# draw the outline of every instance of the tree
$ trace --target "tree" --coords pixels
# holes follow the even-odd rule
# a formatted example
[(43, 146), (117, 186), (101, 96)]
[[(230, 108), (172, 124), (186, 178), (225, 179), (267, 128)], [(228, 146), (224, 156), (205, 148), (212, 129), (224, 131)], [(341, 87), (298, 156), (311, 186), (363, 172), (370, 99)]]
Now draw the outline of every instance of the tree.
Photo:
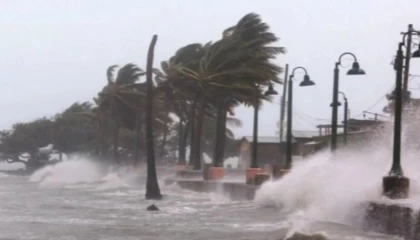
[(51, 141), (60, 154), (60, 161), (61, 159), (61, 154), (64, 153), (69, 154), (77, 152), (94, 152), (93, 149), (95, 149), (96, 143), (94, 126), (91, 121), (91, 119), (85, 117), (84, 114), (92, 111), (92, 104), (88, 102), (82, 103), (75, 103), (61, 113), (56, 115), (53, 119), (53, 124), (52, 128)]
[[(207, 127), (203, 128), (202, 141), (202, 152), (212, 158), (214, 156), (216, 132), (216, 119), (212, 117), (208, 117), (206, 116), (204, 120), (204, 125)], [(230, 126), (226, 128), (225, 136), (226, 148), (225, 152), (227, 157), (237, 156), (237, 140), (236, 140), (232, 130), (233, 127), (238, 127), (242, 124), (240, 120), (235, 118), (227, 118), (227, 125)], [(183, 137), (178, 134), (180, 122), (176, 122), (170, 126), (168, 137), (168, 143), (166, 146), (166, 153), (169, 158), (174, 158), (179, 150), (178, 146), (179, 142), (179, 137)]]
[[(194, 169), (200, 168), (200, 147), (202, 127), (206, 108), (218, 108), (217, 114), (219, 122), (217, 132), (219, 136), (224, 136), (226, 112), (231, 110), (237, 104), (242, 103), (255, 106), (256, 101), (260, 99), (269, 99), (262, 94), (263, 88), (269, 86), (272, 82), (281, 83), (278, 75), (282, 72), (282, 68), (270, 62), (277, 54), (284, 53), (284, 48), (270, 46), (279, 39), (272, 33), (268, 31), (269, 29), (268, 25), (261, 21), (260, 17), (256, 14), (251, 13), (244, 16), (236, 25), (225, 30), (223, 35), (224, 37), (210, 46), (200, 61), (198, 69), (193, 69), (186, 66), (179, 67), (178, 71), (185, 75), (189, 80), (198, 84), (199, 101), (196, 131), (195, 148), (195, 154), (197, 161)], [(219, 148), (224, 145), (222, 141), (222, 145), (215, 145)]]
[(175, 55), (169, 58), (169, 60), (161, 62), (162, 71), (155, 69), (154, 70), (159, 89), (162, 89), (165, 94), (165, 96), (171, 105), (171, 111), (176, 114), (182, 124), (179, 125), (179, 135), (183, 135), (179, 140), (179, 155), (178, 164), (186, 164), (186, 153), (185, 155), (186, 142), (188, 138), (188, 132), (191, 132), (190, 145), (190, 164), (192, 161), (195, 144), (193, 147), (195, 132), (195, 111), (200, 88), (196, 81), (189, 80), (188, 77), (178, 71), (178, 68), (185, 67), (198, 70), (200, 60), (211, 44), (210, 42), (205, 45), (194, 43), (185, 46), (176, 51)]
[[(134, 121), (136, 113), (136, 101), (142, 93), (136, 89), (142, 85), (136, 84), (139, 78), (145, 74), (144, 71), (135, 65), (130, 63), (122, 67), (118, 72), (116, 79), (114, 80), (113, 72), (117, 67), (117, 65), (110, 66), (107, 71), (107, 77), (108, 83), (99, 94), (98, 103), (98, 108), (103, 116), (110, 116), (112, 121), (113, 135), (113, 150), (114, 160), (117, 164), (119, 162), (118, 155), (118, 147), (119, 131), (122, 125), (127, 128), (132, 129), (134, 128)], [(102, 114), (107, 112), (110, 114)], [(101, 121), (104, 121), (103, 117)]]
[(162, 199), (162, 197), (159, 186), (157, 176), (155, 162), (153, 136), (153, 81), (152, 77), (154, 52), (154, 48), (157, 41), (157, 35), (154, 35), (150, 44), (148, 52), (146, 73), (147, 91), (146, 119), (146, 134), (147, 156), (147, 172), (146, 193), (145, 195), (146, 199), (153, 199), (157, 200)]
[(53, 121), (47, 118), (41, 118), (28, 123), (18, 123), (13, 125), (12, 130), (8, 131), (2, 131), (0, 135), (0, 161), (11, 163), (24, 163), (27, 169), (37, 169), (43, 165), (42, 160), (46, 161), (45, 156), (40, 155), (38, 149), (51, 143), (51, 135), (53, 128)]

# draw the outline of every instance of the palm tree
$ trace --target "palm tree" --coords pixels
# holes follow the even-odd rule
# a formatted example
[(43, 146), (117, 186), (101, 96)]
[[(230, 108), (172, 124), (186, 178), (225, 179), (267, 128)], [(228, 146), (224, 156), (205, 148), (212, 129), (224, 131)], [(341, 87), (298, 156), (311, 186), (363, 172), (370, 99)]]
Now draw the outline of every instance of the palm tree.
[(153, 73), (153, 68), (154, 48), (157, 41), (157, 35), (154, 35), (150, 44), (148, 52), (146, 73), (147, 91), (146, 119), (146, 132), (147, 154), (147, 172), (146, 193), (145, 195), (146, 199), (154, 199), (158, 200), (162, 198), (158, 182), (157, 177), (155, 162), (153, 138), (153, 103), (154, 91), (152, 75)]
[[(285, 52), (284, 48), (269, 46), (279, 40), (273, 33), (269, 32), (269, 26), (261, 21), (258, 15), (252, 13), (243, 17), (236, 26), (226, 29), (223, 34), (224, 38), (234, 42), (238, 42), (237, 47), (245, 52), (254, 53), (254, 56), (250, 56), (245, 53), (243, 59), (248, 68), (247, 72), (250, 68), (255, 74), (249, 74), (250, 79), (242, 79), (238, 78), (233, 81), (225, 81), (226, 79), (220, 79), (225, 84), (229, 86), (225, 88), (226, 93), (220, 97), (221, 101), (218, 102), (218, 115), (222, 115), (218, 119), (220, 127), (218, 133), (220, 137), (221, 144), (215, 147), (220, 148), (214, 152), (219, 152), (215, 159), (215, 164), (220, 165), (223, 159), (224, 145), (224, 138), (226, 126), (226, 112), (234, 106), (240, 103), (253, 106), (260, 105), (261, 103), (260, 99), (270, 100), (266, 96), (262, 95), (262, 91), (261, 86), (270, 84), (270, 81), (279, 82), (278, 75), (283, 70), (269, 61), (279, 54)], [(248, 86), (243, 89), (242, 86)]]
[[(206, 50), (212, 44), (210, 43), (203, 46), (202, 44), (194, 43), (185, 46), (176, 51), (175, 55), (171, 57), (168, 61), (163, 61), (161, 64), (162, 71), (155, 69), (154, 70), (158, 87), (164, 91), (166, 99), (171, 105), (170, 107), (177, 116), (182, 124), (179, 125), (179, 133), (182, 137), (179, 138), (179, 155), (178, 164), (186, 164), (185, 147), (189, 130), (191, 133), (190, 143), (194, 143), (194, 138), (195, 126), (194, 121), (195, 111), (197, 103), (197, 83), (193, 81), (189, 81), (187, 77), (176, 69), (182, 67), (187, 67), (198, 70), (199, 62)], [(190, 164), (193, 158), (194, 146), (190, 146)]]
[[(195, 143), (196, 158), (200, 159), (200, 148), (201, 134), (205, 109), (209, 107), (215, 107), (219, 110), (218, 113), (219, 127), (217, 131), (219, 136), (224, 136), (225, 127), (223, 123), (227, 111), (231, 110), (230, 106), (234, 106), (240, 103), (255, 105), (255, 99), (263, 99), (262, 88), (267, 86), (273, 82), (280, 83), (278, 76), (282, 71), (282, 68), (270, 62), (277, 54), (284, 53), (284, 48), (270, 46), (279, 39), (272, 33), (268, 31), (269, 29), (268, 25), (261, 21), (260, 17), (256, 14), (251, 13), (244, 16), (235, 26), (231, 27), (224, 31), (223, 38), (210, 46), (200, 61), (198, 69), (193, 69), (186, 66), (178, 67), (178, 71), (188, 77), (189, 80), (195, 82), (199, 87), (200, 100), (198, 105), (197, 128)], [(196, 169), (200, 167), (200, 161), (195, 166)]]
[(119, 162), (118, 155), (118, 147), (119, 131), (121, 126), (131, 129), (133, 129), (133, 121), (135, 113), (136, 100), (143, 94), (136, 90), (138, 79), (145, 74), (143, 70), (133, 64), (125, 64), (119, 71), (114, 81), (113, 71), (117, 68), (117, 65), (110, 66), (107, 71), (107, 77), (108, 83), (99, 94), (98, 103), (98, 108), (102, 114), (103, 113), (107, 112), (112, 120), (113, 124), (113, 150), (114, 160), (117, 164)]

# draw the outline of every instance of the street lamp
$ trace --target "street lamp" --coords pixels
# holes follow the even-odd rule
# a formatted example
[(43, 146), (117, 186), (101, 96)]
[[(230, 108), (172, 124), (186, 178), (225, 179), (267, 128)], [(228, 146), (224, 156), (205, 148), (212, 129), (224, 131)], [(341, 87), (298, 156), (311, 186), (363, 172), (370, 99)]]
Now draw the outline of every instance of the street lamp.
[[(343, 92), (338, 92), (343, 96), (344, 100), (344, 144), (347, 145), (348, 126), (348, 100), (346, 96)], [(341, 103), (338, 103), (338, 105), (341, 105)]]
[[(411, 37), (413, 33), (420, 35), (420, 32), (413, 30), (411, 23), (409, 26), (409, 31), (403, 34), (403, 41), (399, 43), (394, 67), (396, 71), (396, 85), (395, 89), (389, 98), (394, 99), (395, 106), (394, 113), (394, 128), (393, 151), (393, 160), (391, 169), (388, 176), (383, 177), (383, 194), (392, 199), (408, 198), (409, 192), (409, 179), (403, 175), (403, 172), (401, 164), (401, 127), (402, 117), (403, 103), (409, 99), (409, 94), (406, 89), (407, 85), (405, 82), (406, 77), (408, 80), (409, 70), (410, 55), (415, 58), (420, 57), (420, 49), (416, 51), (411, 55)], [(402, 47), (404, 46), (406, 35), (408, 39), (406, 47), (406, 55), (404, 58)], [(404, 84), (403, 86), (403, 65), (405, 74)], [(404, 59), (405, 57), (405, 65), (404, 63)]]
[(415, 58), (419, 58), (420, 56), (420, 42), (418, 45), (418, 50), (417, 50), (413, 53), (411, 57)]
[(304, 71), (304, 78), (300, 85), (302, 87), (315, 85), (316, 84), (312, 81), (307, 73), (307, 70), (303, 67), (296, 67), (292, 70), (292, 74), (289, 76), (288, 89), (288, 99), (287, 120), (287, 134), (286, 139), (287, 137), (286, 150), (286, 157), (285, 170), (287, 171), (291, 169), (292, 163), (292, 122), (293, 92), (293, 82), (294, 72), (299, 69), (305, 70)]
[[(255, 97), (254, 113), (253, 134), (252, 151), (251, 162), (250, 166), (247, 170), (247, 174), (246, 180), (247, 184), (251, 184), (254, 182), (254, 178), (256, 174), (260, 171), (260, 169), (258, 165), (258, 119), (259, 105), (259, 101), (258, 92)], [(266, 95), (278, 95), (277, 91), (275, 91), (272, 84), (270, 84), (267, 91), (263, 94)]]
[[(412, 39), (412, 35), (416, 35), (420, 36), (420, 32), (414, 29), (412, 24), (408, 24), (408, 30), (409, 31), (401, 33), (403, 34), (403, 39), (402, 43), (405, 44), (406, 50), (405, 60), (404, 69), (403, 88), (404, 92), (407, 92), (408, 88), (409, 69), (410, 67), (410, 59), (411, 57), (416, 58), (420, 57), (420, 45), (418, 45), (419, 49), (417, 50), (412, 54), (411, 55)], [(406, 42), (406, 38), (407, 36), (407, 40)]]
[(401, 165), (401, 129), (402, 107), (403, 98), (402, 89), (403, 58), (404, 58), (402, 49), (403, 43), (399, 43), (395, 65), (396, 67), (396, 85), (393, 98), (395, 102), (394, 127), (393, 152), (393, 160), (391, 169), (388, 176), (383, 177), (383, 191), (384, 195), (388, 197), (393, 199), (400, 198), (408, 198), (409, 179), (403, 176), (403, 171)]
[(339, 82), (339, 66), (341, 65), (341, 61), (343, 56), (349, 55), (353, 57), (354, 61), (350, 70), (348, 70), (347, 75), (365, 75), (365, 71), (361, 69), (358, 62), (356, 56), (352, 53), (348, 52), (344, 52), (346, 53), (341, 54), (339, 58), (338, 62), (335, 63), (334, 73), (333, 92), (333, 100), (331, 105), (332, 109), (332, 113), (331, 136), (331, 151), (335, 151), (337, 147), (337, 128), (338, 108), (339, 104), (338, 104)]
[[(255, 98), (254, 112), (254, 116), (253, 133), (253, 140), (252, 155), (252, 159), (251, 163), (250, 168), (258, 168), (258, 159), (257, 155), (258, 147), (258, 122), (259, 102), (259, 98), (257, 94)], [(278, 93), (274, 89), (272, 84), (270, 84), (268, 90), (263, 94), (266, 95), (277, 95)]]

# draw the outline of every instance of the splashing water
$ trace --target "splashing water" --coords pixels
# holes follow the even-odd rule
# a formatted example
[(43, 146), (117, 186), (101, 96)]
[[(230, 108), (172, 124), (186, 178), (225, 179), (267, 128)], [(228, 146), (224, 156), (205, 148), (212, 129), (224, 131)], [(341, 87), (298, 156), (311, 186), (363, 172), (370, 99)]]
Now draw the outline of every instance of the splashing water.
[(100, 190), (107, 190), (111, 189), (120, 188), (129, 187), (129, 183), (128, 185), (124, 180), (121, 179), (117, 173), (110, 172), (104, 177), (101, 180), (102, 183), (95, 189)]
[(0, 178), (4, 178), (10, 176), (4, 173), (0, 173)]
[(92, 161), (86, 160), (71, 160), (58, 163), (54, 165), (50, 165), (36, 171), (32, 174), (29, 180), (31, 182), (39, 182), (40, 187), (61, 187), (70, 184), (89, 183), (101, 180), (103, 177), (103, 172), (98, 164), (96, 164)]
[[(281, 180), (265, 183), (256, 194), (256, 202), (262, 206), (275, 206), (290, 214), (291, 221), (295, 228), (304, 228), (305, 223), (313, 221), (327, 221), (359, 226), (362, 222), (367, 202), (382, 199), (382, 177), (388, 174), (392, 161), (392, 148), (384, 145), (375, 149), (350, 149), (342, 150), (333, 156), (326, 151), (296, 163), (290, 173), (284, 176)], [(406, 177), (410, 177), (410, 199), (405, 201), (414, 204), (420, 200), (420, 176), (416, 173), (420, 172), (420, 164), (418, 164), (417, 152), (412, 151), (402, 155), (402, 162)]]
[(280, 180), (266, 183), (256, 192), (256, 203), (262, 206), (272, 206), (279, 207), (283, 213), (287, 215), (289, 226), (288, 237), (297, 232), (314, 233), (312, 226), (317, 223), (338, 224), (354, 226), (359, 228), (363, 222), (368, 201), (372, 201), (409, 203), (416, 210), (420, 210), (420, 178), (418, 174), (420, 167), (418, 160), (420, 145), (417, 135), (413, 138), (412, 132), (417, 132), (416, 125), (411, 123), (419, 121), (413, 118), (405, 118), (405, 127), (403, 131), (401, 161), (405, 176), (410, 179), (410, 199), (398, 200), (391, 200), (382, 196), (382, 178), (388, 174), (392, 164), (393, 148), (393, 132), (392, 123), (376, 132), (375, 136), (369, 140), (364, 141), (363, 145), (340, 148), (336, 153), (332, 154), (327, 150), (300, 161), (295, 161), (292, 170)]

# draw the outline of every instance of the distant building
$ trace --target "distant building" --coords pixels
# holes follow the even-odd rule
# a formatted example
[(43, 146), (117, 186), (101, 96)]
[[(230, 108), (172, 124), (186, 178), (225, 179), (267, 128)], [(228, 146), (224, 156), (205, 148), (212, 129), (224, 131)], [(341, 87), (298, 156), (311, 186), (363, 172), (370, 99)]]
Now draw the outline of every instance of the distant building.
[[(286, 141), (280, 143), (280, 136), (258, 136), (258, 151), (257, 155), (259, 167), (262, 167), (266, 164), (284, 164), (285, 158)], [(305, 156), (316, 150), (319, 143), (314, 140), (314, 136), (318, 135), (318, 131), (293, 131), (292, 146), (292, 155), (295, 157), (300, 157)], [(252, 152), (253, 136), (245, 136), (239, 140), (239, 153), (238, 168), (245, 169), (249, 167), (251, 162)], [(287, 139), (284, 135), (283, 140)]]
[[(327, 124), (322, 125), (317, 125), (318, 131), (293, 131), (292, 146), (292, 152), (293, 158), (298, 158), (305, 157), (321, 150), (329, 146), (331, 137), (331, 125)], [(373, 139), (377, 139), (378, 135), (389, 122), (377, 119), (373, 120), (361, 119), (348, 119), (348, 131), (347, 142), (349, 146), (364, 146)], [(286, 144), (286, 136), (283, 136), (283, 142), (280, 143), (280, 136), (258, 136), (258, 151), (257, 155), (259, 167), (264, 167), (265, 164), (285, 164)], [(252, 136), (244, 136), (239, 141), (239, 151), (238, 168), (245, 169), (249, 167), (251, 162), (253, 138)], [(338, 127), (337, 141), (339, 145), (344, 143), (343, 125), (341, 123)], [(387, 138), (381, 138), (384, 142), (390, 140)]]
[[(381, 132), (384, 128), (390, 122), (376, 119), (348, 119), (348, 131), (347, 142), (350, 146), (354, 146), (363, 145), (369, 142), (373, 139), (377, 139), (377, 133)], [(326, 124), (324, 125), (318, 125), (317, 127), (319, 130), (319, 136), (315, 137), (314, 139), (319, 142), (323, 142), (325, 146), (329, 145), (331, 137), (331, 124)], [(344, 125), (338, 125), (337, 144), (343, 144), (344, 140), (344, 136), (343, 129)]]

